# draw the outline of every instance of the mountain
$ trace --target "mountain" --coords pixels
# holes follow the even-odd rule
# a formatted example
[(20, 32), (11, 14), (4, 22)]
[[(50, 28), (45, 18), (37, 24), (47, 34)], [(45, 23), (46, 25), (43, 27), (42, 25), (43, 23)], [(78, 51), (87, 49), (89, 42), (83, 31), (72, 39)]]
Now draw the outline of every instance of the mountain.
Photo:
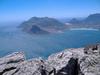
[(34, 58), (27, 60), (26, 61), (25, 56), (23, 52), (16, 52), (1, 58), (0, 59), (0, 75), (100, 75), (100, 44), (95, 44), (97, 45), (90, 45), (86, 47), (82, 48), (71, 49), (67, 49), (57, 53), (51, 55), (45, 60), (40, 57), (41, 58)]
[(79, 24), (81, 22), (75, 18), (74, 18), (70, 20), (69, 23), (74, 24)]
[(33, 17), (31, 18), (27, 21), (23, 22), (19, 27), (23, 29), (22, 30), (32, 33), (46, 33), (53, 32), (65, 29), (66, 25), (63, 23), (53, 18), (43, 17)]
[[(68, 22), (73, 25), (74, 27), (76, 26), (76, 27), (91, 27), (91, 28), (97, 28), (97, 29), (100, 29), (100, 13), (97, 13), (97, 14), (92, 14), (87, 17), (81, 20), (78, 20), (74, 18), (74, 19), (73, 19)], [(74, 25), (75, 25), (75, 26)]]
[(85, 24), (96, 25), (100, 25), (100, 14), (91, 14), (93, 15), (89, 15), (84, 21)]
[(39, 27), (35, 25), (32, 26), (28, 28), (28, 27), (22, 30), (31, 34), (35, 33), (33, 34), (48, 34), (49, 32), (44, 30)]
[(48, 32), (44, 30), (43, 30), (37, 26), (33, 25), (29, 31), (31, 32), (29, 33), (33, 32), (31, 33), (40, 34), (46, 34), (50, 32)]

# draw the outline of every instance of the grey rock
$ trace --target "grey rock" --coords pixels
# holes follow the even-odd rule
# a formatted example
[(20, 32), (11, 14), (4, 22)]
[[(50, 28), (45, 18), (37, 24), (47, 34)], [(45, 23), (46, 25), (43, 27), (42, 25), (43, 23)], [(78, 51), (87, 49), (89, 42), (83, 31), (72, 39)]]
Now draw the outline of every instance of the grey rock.
[[(100, 44), (97, 44), (96, 47), (98, 47), (94, 49), (95, 46), (88, 46), (88, 49), (87, 47), (83, 48), (71, 49), (67, 49), (63, 51), (50, 55), (47, 60), (43, 60), (41, 57), (37, 58), (30, 59), (26, 60), (25, 59), (24, 53), (20, 52), (18, 52), (8, 55), (4, 57), (0, 58), (0, 75), (100, 75)], [(86, 52), (87, 50), (87, 54)]]

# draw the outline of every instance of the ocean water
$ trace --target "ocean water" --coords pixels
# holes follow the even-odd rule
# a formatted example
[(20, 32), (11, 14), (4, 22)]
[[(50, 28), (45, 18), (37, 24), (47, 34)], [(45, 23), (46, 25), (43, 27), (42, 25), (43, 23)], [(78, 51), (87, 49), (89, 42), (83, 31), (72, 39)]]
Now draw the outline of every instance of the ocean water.
[(74, 48), (83, 47), (89, 44), (100, 43), (100, 31), (98, 30), (85, 30), (87, 29), (83, 30), (78, 29), (76, 30), (66, 30), (62, 33), (51, 34), (47, 35), (31, 35), (27, 33), (23, 32), (19, 29), (14, 26), (8, 26), (2, 27), (1, 25), (0, 30), (0, 57), (4, 56), (13, 52), (23, 51), (28, 59), (31, 58), (36, 57), (40, 57), (38, 56), (45, 58), (47, 58), (50, 54), (58, 52), (67, 48)]

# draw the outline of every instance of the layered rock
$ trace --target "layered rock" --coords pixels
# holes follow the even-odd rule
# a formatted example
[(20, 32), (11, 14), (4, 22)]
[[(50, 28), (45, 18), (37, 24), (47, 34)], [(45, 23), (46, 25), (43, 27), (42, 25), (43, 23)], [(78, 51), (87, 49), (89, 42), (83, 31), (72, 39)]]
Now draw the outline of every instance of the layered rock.
[[(25, 59), (25, 57), (23, 53), (21, 52), (17, 52), (13, 53), (2, 58), (0, 58), (0, 75), (11, 75), (11, 73), (13, 74), (13, 73), (17, 71), (19, 67), (18, 68), (19, 64), (21, 64)], [(12, 72), (10, 73), (8, 72)]]
[(83, 48), (71, 49), (67, 49), (58, 53), (50, 55), (47, 60), (43, 60), (42, 58), (35, 58), (27, 60), (25, 60), (25, 57), (23, 53), (19, 52), (14, 53), (10, 55), (6, 56), (2, 58), (0, 58), (0, 75), (100, 75), (100, 44), (98, 44), (96, 45), (94, 47), (94, 45)]

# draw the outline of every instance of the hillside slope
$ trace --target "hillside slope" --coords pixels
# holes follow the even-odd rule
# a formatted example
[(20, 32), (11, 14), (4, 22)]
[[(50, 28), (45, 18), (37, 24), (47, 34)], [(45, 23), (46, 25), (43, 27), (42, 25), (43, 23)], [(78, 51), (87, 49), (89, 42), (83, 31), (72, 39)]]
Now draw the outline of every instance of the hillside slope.
[(86, 19), (79, 20), (75, 18), (74, 18), (68, 22), (70, 23), (72, 27), (80, 27), (93, 28), (100, 29), (100, 14), (98, 13), (96, 14), (92, 14), (85, 18)]
[[(23, 22), (22, 24), (19, 26), (19, 28), (22, 28), (22, 30), (28, 32), (36, 34), (35, 33), (40, 33), (41, 34), (41, 33), (49, 33), (49, 32), (55, 32), (60, 30), (64, 30), (66, 28), (66, 25), (63, 23), (53, 18), (48, 18), (48, 17), (33, 17), (29, 19), (28, 21)], [(36, 29), (34, 27), (36, 27)], [(37, 30), (36, 30), (37, 29)]]

